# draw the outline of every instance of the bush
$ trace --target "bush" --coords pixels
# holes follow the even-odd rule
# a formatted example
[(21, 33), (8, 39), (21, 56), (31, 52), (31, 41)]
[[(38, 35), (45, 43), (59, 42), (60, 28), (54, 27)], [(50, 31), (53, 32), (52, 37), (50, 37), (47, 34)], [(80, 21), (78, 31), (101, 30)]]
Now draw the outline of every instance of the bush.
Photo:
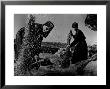
[(95, 45), (89, 46), (88, 47), (88, 56), (89, 58), (93, 56), (95, 54), (97, 54), (97, 45), (93, 44)]

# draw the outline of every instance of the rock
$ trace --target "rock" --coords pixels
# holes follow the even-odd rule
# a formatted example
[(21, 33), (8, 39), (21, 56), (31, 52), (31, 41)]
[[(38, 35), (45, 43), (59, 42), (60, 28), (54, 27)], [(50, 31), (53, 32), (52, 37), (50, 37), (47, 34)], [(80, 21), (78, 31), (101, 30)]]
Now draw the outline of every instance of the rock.
[(84, 75), (87, 76), (96, 76), (97, 74), (97, 61), (91, 61), (91, 63), (90, 61), (84, 69)]

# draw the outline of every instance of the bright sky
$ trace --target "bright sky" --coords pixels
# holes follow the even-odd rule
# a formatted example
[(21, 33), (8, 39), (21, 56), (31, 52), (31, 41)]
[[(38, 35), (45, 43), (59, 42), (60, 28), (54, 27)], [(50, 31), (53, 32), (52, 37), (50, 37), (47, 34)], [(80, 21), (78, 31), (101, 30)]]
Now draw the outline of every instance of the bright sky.
[[(49, 20), (53, 22), (55, 26), (54, 28), (48, 36), (46, 39), (45, 37), (43, 41), (46, 42), (46, 41), (49, 42), (61, 42), (65, 43), (67, 38), (68, 32), (69, 34), (70, 29), (72, 29), (71, 25), (72, 25), (73, 22), (78, 22), (79, 26), (79, 29), (82, 30), (86, 37), (87, 44), (89, 45), (96, 44), (97, 42), (97, 32), (95, 31), (90, 30), (89, 28), (85, 26), (84, 21), (86, 17), (86, 14), (37, 14), (35, 15), (36, 19), (36, 22), (39, 23), (43, 24), (44, 23)], [(16, 34), (16, 33), (21, 27), (26, 26), (26, 21), (27, 15), (21, 14), (15, 14), (14, 19), (14, 30), (15, 28), (14, 34)]]

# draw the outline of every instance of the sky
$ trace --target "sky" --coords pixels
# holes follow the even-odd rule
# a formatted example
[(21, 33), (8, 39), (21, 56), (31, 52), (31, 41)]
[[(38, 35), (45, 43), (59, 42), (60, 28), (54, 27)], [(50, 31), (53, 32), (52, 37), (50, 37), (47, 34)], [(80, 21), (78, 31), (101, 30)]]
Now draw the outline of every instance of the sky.
[[(59, 42), (66, 43), (67, 41), (67, 36), (70, 30), (72, 30), (73, 31), (73, 34), (75, 34), (74, 30), (71, 29), (73, 29), (72, 27), (72, 23), (75, 22), (79, 23), (78, 24), (78, 28), (83, 32), (86, 37), (86, 41), (88, 45), (92, 45), (97, 43), (97, 31), (93, 31), (89, 29), (89, 28), (85, 26), (84, 21), (86, 17), (86, 14), (34, 14), (34, 15), (36, 18), (36, 22), (39, 23), (43, 24), (44, 23), (47, 21), (49, 21), (53, 22), (55, 26), (48, 36), (49, 37), (44, 38), (43, 41), (44, 42)], [(27, 21), (28, 15), (26, 14), (15, 14), (14, 17), (14, 38), (17, 32), (20, 28), (25, 26), (27, 25)]]

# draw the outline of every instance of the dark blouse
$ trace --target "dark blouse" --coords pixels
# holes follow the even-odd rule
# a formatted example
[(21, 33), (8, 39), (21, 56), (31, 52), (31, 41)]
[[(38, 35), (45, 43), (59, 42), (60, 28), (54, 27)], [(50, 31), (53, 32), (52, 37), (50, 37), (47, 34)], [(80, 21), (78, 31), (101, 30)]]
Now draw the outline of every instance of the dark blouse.
[(78, 43), (78, 42), (85, 41), (86, 38), (82, 31), (78, 29), (79, 30), (77, 30), (75, 35), (72, 34), (72, 35), (74, 39), (74, 40), (71, 44), (70, 46), (72, 46)]

